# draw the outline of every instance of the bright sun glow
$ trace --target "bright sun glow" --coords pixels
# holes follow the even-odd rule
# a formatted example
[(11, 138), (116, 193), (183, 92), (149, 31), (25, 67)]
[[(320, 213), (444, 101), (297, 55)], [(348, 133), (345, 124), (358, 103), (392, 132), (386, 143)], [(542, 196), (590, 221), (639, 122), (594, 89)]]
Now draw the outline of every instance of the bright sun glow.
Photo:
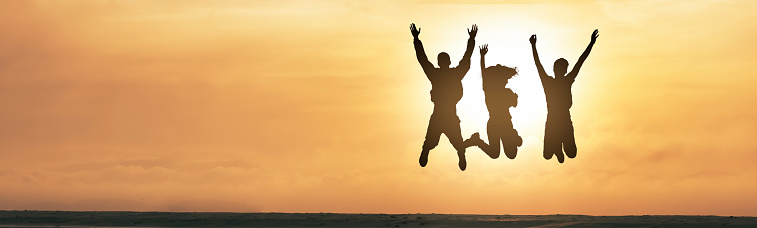
[[(523, 37), (528, 37), (528, 33), (524, 31), (511, 30), (495, 31), (486, 31), (486, 34), (482, 31), (477, 38), (477, 46), (471, 59), (471, 68), (463, 80), (464, 96), (458, 104), (458, 115), (460, 116), (463, 135), (467, 137), (474, 132), (480, 132), (482, 137), (486, 136), (486, 126), (489, 116), (485, 101), (485, 96), (482, 86), (482, 80), (481, 76), (479, 46), (483, 44), (489, 44), (489, 51), (486, 56), (486, 67), (501, 64), (518, 69), (518, 74), (508, 81), (507, 87), (514, 91), (518, 96), (518, 106), (510, 108), (514, 127), (521, 136), (540, 140), (543, 135), (543, 126), (546, 116), (546, 103), (542, 87), (538, 77), (531, 53), (530, 47)], [(546, 70), (551, 70), (548, 65)]]
[[(552, 63), (557, 59), (563, 57), (574, 63), (585, 46), (585, 40), (577, 38), (575, 44), (571, 34), (576, 31), (555, 29), (555, 25), (550, 22), (528, 20), (517, 25), (498, 23), (503, 18), (490, 18), (478, 24), (479, 31), (476, 37), (476, 45), (472, 53), (470, 68), (462, 82), (464, 95), (457, 105), (457, 113), (460, 119), (461, 135), (465, 140), (476, 132), (488, 143), (487, 124), (489, 116), (482, 84), (479, 46), (488, 44), (489, 50), (486, 56), (485, 66), (503, 65), (516, 68), (519, 73), (507, 82), (506, 86), (518, 95), (518, 106), (509, 108), (514, 128), (523, 139), (523, 143), (515, 160), (505, 159), (491, 159), (477, 148), (468, 148), (468, 160), (484, 172), (493, 172), (505, 170), (515, 170), (524, 171), (537, 170), (544, 165), (542, 156), (544, 129), (547, 113), (546, 102), (543, 87), (539, 79), (528, 38), (533, 34), (537, 34), (538, 38), (537, 46), (542, 63), (549, 75), (552, 71)], [(423, 25), (424, 29), (421, 39), (430, 62), (438, 67), (436, 55), (440, 52), (448, 52), (452, 61), (452, 66), (456, 66), (463, 55), (468, 35), (465, 29), (469, 28), (470, 24), (456, 23), (443, 26)], [(456, 163), (458, 157), (451, 155), (440, 159), (436, 162)], [(453, 152), (450, 145), (440, 147)], [(519, 18), (511, 18), (507, 20), (515, 20)], [(501, 166), (504, 161), (507, 166)]]
[[(524, 137), (528, 136), (541, 137), (541, 131), (533, 129), (542, 129), (546, 115), (546, 103), (544, 99), (543, 91), (538, 80), (519, 74), (509, 81), (507, 87), (514, 91), (518, 96), (518, 106), (509, 109), (512, 116), (512, 121), (515, 128)], [(476, 69), (473, 75), (471, 71), (463, 81), (464, 92), (464, 96), (458, 104), (458, 115), (461, 120), (461, 128), (465, 137), (474, 132), (480, 132), (482, 136), (486, 136), (486, 125), (489, 118), (489, 114), (485, 102), (485, 96), (482, 86), (482, 79), (480, 75), (480, 69)]]

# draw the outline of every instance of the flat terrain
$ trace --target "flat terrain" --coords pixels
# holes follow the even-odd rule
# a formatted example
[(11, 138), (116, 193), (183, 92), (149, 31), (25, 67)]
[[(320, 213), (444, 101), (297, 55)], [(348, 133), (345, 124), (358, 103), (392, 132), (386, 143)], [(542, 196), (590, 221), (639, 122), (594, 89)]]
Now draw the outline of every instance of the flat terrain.
[(472, 215), (450, 214), (344, 214), (322, 213), (179, 213), (157, 212), (82, 212), (60, 211), (0, 211), (0, 227), (757, 227), (757, 217), (686, 216), (595, 216), (573, 215)]

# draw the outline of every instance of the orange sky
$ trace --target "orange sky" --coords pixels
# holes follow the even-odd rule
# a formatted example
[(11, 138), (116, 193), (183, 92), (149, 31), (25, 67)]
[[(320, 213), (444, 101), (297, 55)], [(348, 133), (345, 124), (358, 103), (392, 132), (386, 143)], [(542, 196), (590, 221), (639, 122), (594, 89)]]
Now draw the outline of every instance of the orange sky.
[[(597, 215), (653, 214), (757, 215), (757, 93), (754, 88), (757, 83), (757, 1), (633, 1), (513, 2), (505, 4), (409, 1), (0, 1), (0, 209), (319, 212), (384, 213), (586, 214)], [(455, 64), (465, 50), (466, 28), (478, 23), (477, 45), (489, 43), (488, 63), (519, 67), (519, 75), (508, 84), (520, 96), (519, 107), (512, 109), (514, 125), (525, 139), (516, 159), (491, 159), (477, 148), (468, 148), (468, 170), (459, 171), (454, 150), (444, 137), (431, 153), (428, 167), (418, 167), (418, 158), (433, 105), (429, 98), (430, 85), (415, 58), (408, 25), (413, 22), (423, 29), (420, 36), (434, 65), (437, 52), (448, 51)], [(530, 34), (537, 34), (539, 53), (548, 73), (554, 60), (564, 56), (572, 65), (586, 46), (593, 28), (600, 29), (600, 37), (573, 87), (574, 105), (571, 109), (579, 155), (560, 164), (541, 155), (546, 106), (527, 41)], [(471, 69), (464, 80), (464, 96), (458, 105), (463, 135), (485, 130), (487, 115), (480, 84), (479, 53), (475, 50)]]

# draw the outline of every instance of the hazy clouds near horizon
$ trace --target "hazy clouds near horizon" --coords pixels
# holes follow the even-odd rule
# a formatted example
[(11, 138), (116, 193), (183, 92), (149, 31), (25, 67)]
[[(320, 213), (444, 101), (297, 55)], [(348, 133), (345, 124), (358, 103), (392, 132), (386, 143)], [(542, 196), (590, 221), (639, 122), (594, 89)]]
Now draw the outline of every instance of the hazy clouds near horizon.
[[(144, 2), (122, 1), (1, 1), (0, 10), (0, 209), (215, 211), (347, 212), (385, 213), (632, 214), (684, 214), (757, 215), (757, 167), (752, 164), (757, 157), (757, 95), (752, 87), (757, 84), (756, 3), (748, 1), (723, 2), (709, 1), (578, 1), (574, 4), (432, 4), (428, 2), (276, 1), (158, 1)], [(518, 67), (519, 73), (510, 84), (521, 99), (512, 120), (526, 142), (515, 160), (491, 160), (477, 148), (468, 148), (469, 170), (459, 172), (454, 151), (445, 138), (430, 156), (429, 167), (419, 168), (417, 161), (432, 106), (428, 96), (430, 86), (415, 58), (408, 26), (413, 21), (422, 28), (421, 38), (433, 63), (437, 52), (446, 51), (455, 59), (463, 55), (467, 27), (476, 22), (480, 29), (476, 44), (490, 43), (489, 65), (500, 63)], [(544, 118), (547, 111), (526, 38), (538, 33), (541, 58), (550, 73), (552, 60), (563, 57), (573, 64), (597, 27), (601, 34), (574, 87), (573, 119), (579, 150), (578, 157), (561, 164), (541, 157)], [(464, 137), (478, 130), (485, 134), (486, 113), (483, 101), (475, 96), (481, 88), (476, 51), (459, 108)]]

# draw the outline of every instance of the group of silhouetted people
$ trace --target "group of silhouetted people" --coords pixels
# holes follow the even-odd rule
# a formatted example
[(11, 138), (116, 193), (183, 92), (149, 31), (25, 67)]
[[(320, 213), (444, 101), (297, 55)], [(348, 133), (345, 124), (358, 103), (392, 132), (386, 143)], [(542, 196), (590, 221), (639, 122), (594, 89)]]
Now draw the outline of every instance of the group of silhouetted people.
[[(451, 68), (450, 56), (444, 52), (439, 53), (438, 58), (439, 68), (435, 68), (428, 59), (418, 37), (421, 30), (411, 23), (410, 29), (413, 36), (416, 56), (432, 86), (431, 97), (434, 107), (429, 123), (419, 162), (423, 168), (427, 164), (429, 151), (437, 146), (442, 133), (445, 134), (457, 152), (460, 170), (466, 170), (465, 151), (467, 147), (477, 146), (492, 158), (499, 158), (501, 143), (507, 158), (515, 159), (518, 147), (524, 142), (513, 127), (509, 108), (517, 106), (517, 94), (505, 87), (509, 79), (517, 74), (517, 69), (498, 64), (494, 66), (486, 67), (485, 56), (488, 51), (488, 45), (480, 46), (482, 80), (485, 100), (490, 117), (487, 126), (488, 144), (481, 139), (478, 133), (474, 133), (469, 139), (463, 140), (460, 127), (460, 120), (456, 112), (456, 105), (463, 95), (462, 80), (469, 69), (478, 29), (475, 24), (468, 31), (469, 37), (466, 50), (457, 67)], [(598, 29), (591, 34), (591, 42), (582, 54), (571, 72), (567, 72), (568, 62), (563, 57), (554, 62), (554, 77), (550, 77), (545, 71), (539, 59), (536, 47), (536, 35), (532, 35), (529, 40), (531, 44), (534, 59), (545, 93), (548, 112), (545, 128), (543, 157), (550, 160), (554, 155), (560, 163), (564, 162), (564, 156), (575, 158), (577, 151), (572, 123), (569, 110), (572, 105), (571, 87), (583, 63), (589, 54), (598, 36)]]

